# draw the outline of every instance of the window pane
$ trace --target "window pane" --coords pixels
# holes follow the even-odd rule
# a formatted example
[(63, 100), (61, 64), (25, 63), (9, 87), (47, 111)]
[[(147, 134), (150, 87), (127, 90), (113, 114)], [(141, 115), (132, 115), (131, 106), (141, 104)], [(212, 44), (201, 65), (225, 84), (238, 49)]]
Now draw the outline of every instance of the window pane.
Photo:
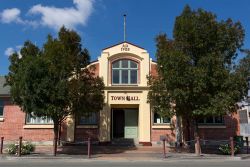
[(128, 70), (122, 70), (122, 84), (127, 84), (128, 82)]
[(119, 65), (120, 61), (116, 61), (112, 64), (112, 68), (119, 68)]
[(164, 119), (163, 117), (163, 123), (170, 123), (170, 118), (165, 117)]
[(203, 124), (204, 124), (205, 120), (206, 119), (200, 118), (198, 119), (198, 123)]
[(217, 116), (219, 117), (215, 117), (215, 123), (223, 123), (223, 117), (221, 116)]
[(45, 116), (41, 117), (31, 116), (31, 114), (27, 114), (26, 121), (26, 123), (31, 124), (53, 124), (53, 123), (52, 119)]
[(113, 70), (112, 74), (113, 76), (112, 75), (112, 80), (113, 82), (111, 83), (118, 84), (119, 84), (119, 70)]
[(130, 83), (133, 84), (137, 84), (137, 70), (131, 70), (130, 73)]
[(0, 116), (3, 116), (3, 109), (4, 107), (3, 100), (0, 99)]
[(137, 63), (133, 61), (130, 61), (130, 68), (138, 68), (137, 65)]
[(213, 117), (211, 116), (212, 117), (207, 117), (206, 119), (206, 123), (213, 123)]
[(170, 123), (170, 121), (171, 119), (167, 117), (160, 117), (160, 115), (156, 113), (154, 113), (154, 123), (159, 124), (166, 123)]
[(154, 123), (161, 123), (161, 119), (159, 115), (160, 114), (154, 113)]
[(113, 62), (112, 67), (112, 84), (137, 84), (138, 82), (138, 64), (135, 62), (131, 60), (122, 59), (124, 60), (120, 60)]
[(122, 68), (128, 68), (128, 60), (123, 60), (121, 61), (122, 63)]
[(0, 106), (0, 117), (3, 116), (3, 106)]
[(97, 124), (97, 113), (95, 112), (91, 113), (90, 114), (85, 116), (81, 116), (80, 119), (79, 124), (86, 125)]

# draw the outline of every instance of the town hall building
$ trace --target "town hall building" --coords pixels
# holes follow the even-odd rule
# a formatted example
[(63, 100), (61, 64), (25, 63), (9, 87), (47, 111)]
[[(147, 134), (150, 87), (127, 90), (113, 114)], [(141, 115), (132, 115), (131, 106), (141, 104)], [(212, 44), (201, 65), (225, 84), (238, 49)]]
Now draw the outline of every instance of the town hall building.
[[(167, 136), (170, 143), (175, 141), (175, 118), (162, 118), (157, 114), (152, 112), (150, 104), (146, 101), (149, 89), (147, 78), (148, 75), (157, 76), (157, 64), (151, 59), (149, 54), (146, 49), (128, 42), (123, 42), (101, 50), (101, 54), (96, 61), (92, 62), (88, 67), (93, 68), (95, 75), (102, 78), (105, 85), (104, 93), (105, 97), (104, 106), (102, 110), (85, 117), (79, 117), (68, 116), (61, 126), (60, 131), (61, 140), (67, 142), (77, 142), (86, 141), (88, 137), (96, 141), (101, 144), (108, 144), (119, 139), (131, 139), (136, 144), (147, 146), (160, 143), (160, 136)], [(9, 87), (2, 87), (5, 81), (4, 77), (0, 77), (0, 137), (3, 136), (5, 141), (17, 140), (19, 136), (23, 136), (24, 140), (48, 144), (53, 142), (53, 121), (49, 118), (43, 117), (33, 117), (21, 111), (19, 107), (11, 103)], [(202, 120), (199, 125), (200, 131), (200, 137), (206, 139), (227, 139), (231, 136), (239, 135), (239, 118), (238, 113), (221, 117), (213, 117)], [(185, 133), (182, 138), (185, 140)]]

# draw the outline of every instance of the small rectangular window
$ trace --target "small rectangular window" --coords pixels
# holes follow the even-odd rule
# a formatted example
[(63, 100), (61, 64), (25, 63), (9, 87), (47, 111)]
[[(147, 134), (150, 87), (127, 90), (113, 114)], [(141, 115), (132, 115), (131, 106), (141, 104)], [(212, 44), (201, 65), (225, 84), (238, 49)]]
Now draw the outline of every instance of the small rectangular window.
[(170, 123), (171, 119), (168, 117), (161, 117), (159, 114), (155, 113), (154, 114), (154, 123), (157, 124), (163, 124)]
[(214, 123), (223, 123), (224, 121), (223, 122), (223, 117), (219, 116), (218, 117), (214, 117)]
[(87, 114), (89, 115), (82, 116), (80, 117), (79, 122), (80, 125), (96, 125), (97, 123), (97, 113), (99, 112), (93, 112), (91, 113)]
[(3, 117), (4, 103), (4, 102), (1, 98), (0, 100), (0, 117)]
[(206, 119), (206, 123), (210, 123), (208, 124), (213, 123), (214, 123), (213, 117), (211, 116), (206, 118), (204, 119)]
[(224, 119), (223, 116), (211, 116), (204, 118), (200, 118), (198, 121), (199, 124), (223, 124), (224, 123)]
[(32, 114), (27, 114), (26, 117), (26, 124), (53, 124), (53, 120), (50, 118), (45, 116), (39, 117), (30, 115)]

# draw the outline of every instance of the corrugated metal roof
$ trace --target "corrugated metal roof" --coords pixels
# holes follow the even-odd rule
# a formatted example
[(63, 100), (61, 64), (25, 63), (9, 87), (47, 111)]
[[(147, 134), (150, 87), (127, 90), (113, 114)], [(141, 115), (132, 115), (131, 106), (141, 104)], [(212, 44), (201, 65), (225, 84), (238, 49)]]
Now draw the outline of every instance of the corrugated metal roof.
[(0, 96), (3, 96), (10, 95), (10, 86), (5, 86), (3, 85), (7, 82), (6, 81), (4, 76), (0, 76)]

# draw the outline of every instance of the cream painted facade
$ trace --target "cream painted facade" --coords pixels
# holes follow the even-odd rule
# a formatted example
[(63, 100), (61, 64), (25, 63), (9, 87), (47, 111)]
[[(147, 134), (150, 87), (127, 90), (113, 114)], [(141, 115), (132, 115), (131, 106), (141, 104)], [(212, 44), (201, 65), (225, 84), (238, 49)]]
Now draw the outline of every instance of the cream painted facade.
[[(148, 52), (144, 49), (128, 42), (123, 42), (102, 50), (101, 54), (98, 58), (98, 60), (90, 64), (89, 67), (94, 66), (95, 74), (103, 79), (105, 85), (104, 94), (105, 97), (103, 109), (99, 113), (99, 118), (97, 124), (93, 125), (78, 125), (74, 118), (68, 117), (66, 122), (67, 131), (66, 140), (72, 142), (81, 140), (79, 136), (95, 137), (100, 143), (109, 143), (114, 140), (122, 138), (129, 139), (134, 139), (134, 144), (150, 145), (159, 141), (161, 135), (169, 134), (173, 135), (174, 133), (171, 129), (170, 123), (166, 123), (153, 118), (153, 114), (149, 103), (147, 103), (147, 97), (149, 89), (147, 82), (147, 76), (150, 75), (157, 76), (156, 63), (152, 61)], [(130, 81), (124, 84), (121, 82), (117, 83), (113, 82), (112, 73), (112, 64), (124, 60), (129, 60), (128, 66), (132, 71), (131, 64), (135, 63), (137, 72), (137, 82), (129, 82), (132, 80), (129, 76), (131, 76), (131, 71), (127, 74)], [(120, 62), (119, 67), (122, 66), (122, 62)], [(122, 71), (121, 71), (118, 75), (121, 75)], [(173, 136), (169, 137), (173, 139)]]
[[(105, 106), (100, 113), (100, 120), (99, 124), (100, 131), (99, 138), (100, 142), (110, 142), (112, 139), (112, 109), (117, 108), (138, 108), (138, 141), (144, 143), (151, 143), (151, 138), (150, 134), (151, 130), (151, 116), (150, 105), (147, 101), (148, 88), (147, 83), (147, 77), (150, 73), (150, 62), (152, 62), (148, 53), (145, 49), (141, 48), (129, 43), (125, 42), (109, 48), (104, 49), (98, 59), (99, 67), (99, 76), (102, 77), (105, 85)], [(130, 59), (138, 62), (138, 83), (131, 85), (117, 85), (112, 83), (111, 65), (113, 61), (119, 60), (120, 59)], [(127, 98), (131, 98), (131, 100)]]

